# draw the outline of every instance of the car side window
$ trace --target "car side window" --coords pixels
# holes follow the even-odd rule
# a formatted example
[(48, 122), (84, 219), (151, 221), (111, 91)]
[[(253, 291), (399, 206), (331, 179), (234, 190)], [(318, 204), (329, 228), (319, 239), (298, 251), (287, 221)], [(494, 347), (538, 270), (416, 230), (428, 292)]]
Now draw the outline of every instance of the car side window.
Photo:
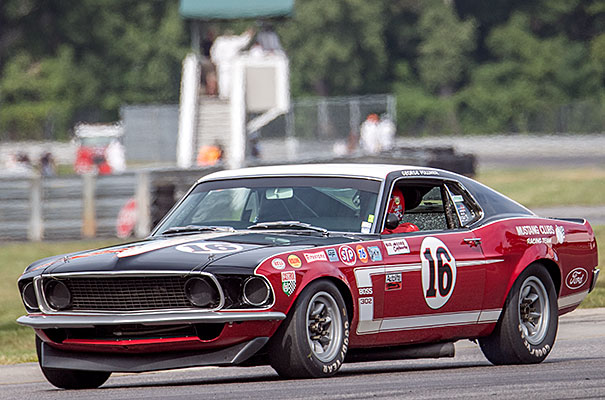
[(461, 226), (466, 226), (480, 219), (482, 214), (481, 210), (468, 192), (464, 188), (457, 184), (449, 181), (446, 185), (447, 190), (457, 218)]
[(392, 234), (408, 232), (421, 231), (446, 230), (452, 228), (451, 218), (447, 219), (446, 208), (449, 203), (446, 192), (443, 185), (439, 182), (434, 184), (428, 183), (415, 183), (407, 182), (396, 184), (392, 190), (387, 206), (386, 212), (395, 215), (399, 221), (399, 225), (395, 228), (387, 229), (383, 229), (382, 234)]

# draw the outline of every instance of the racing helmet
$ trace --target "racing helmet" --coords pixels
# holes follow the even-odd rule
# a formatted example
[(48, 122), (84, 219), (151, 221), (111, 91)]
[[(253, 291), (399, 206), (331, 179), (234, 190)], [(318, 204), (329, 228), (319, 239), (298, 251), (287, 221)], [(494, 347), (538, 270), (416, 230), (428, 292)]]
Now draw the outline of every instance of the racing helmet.
[(398, 187), (394, 187), (393, 192), (392, 190), (391, 196), (388, 207), (388, 213), (392, 213), (396, 215), (401, 222), (404, 214), (405, 208), (405, 203), (403, 195), (401, 191)]

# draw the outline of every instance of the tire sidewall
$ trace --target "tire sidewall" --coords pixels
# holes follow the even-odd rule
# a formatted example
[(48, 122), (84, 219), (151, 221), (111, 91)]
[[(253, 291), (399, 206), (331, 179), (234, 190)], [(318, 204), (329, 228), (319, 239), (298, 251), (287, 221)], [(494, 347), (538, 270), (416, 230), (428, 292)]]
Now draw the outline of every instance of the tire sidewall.
[[(295, 305), (296, 309), (292, 316), (298, 339), (293, 344), (297, 346), (300, 354), (305, 354), (303, 365), (304, 369), (313, 377), (327, 377), (335, 374), (344, 362), (348, 348), (350, 329), (350, 323), (345, 303), (340, 293), (334, 284), (328, 281), (315, 281), (305, 288), (298, 299)], [(330, 295), (336, 302), (342, 323), (342, 328), (343, 332), (342, 337), (338, 345), (339, 349), (331, 360), (323, 361), (316, 357), (307, 340), (307, 317), (306, 313), (310, 302), (314, 295), (320, 292), (324, 292)]]
[[(511, 345), (511, 349), (522, 363), (538, 363), (544, 360), (552, 350), (556, 336), (558, 324), (558, 313), (557, 296), (552, 279), (549, 274), (543, 266), (538, 264), (532, 264), (522, 272), (515, 282), (511, 290), (511, 295), (508, 300), (505, 315), (502, 321), (507, 324), (509, 332)], [(545, 287), (548, 297), (549, 317), (546, 335), (539, 343), (533, 344), (528, 341), (521, 327), (520, 320), (519, 300), (521, 293), (521, 287), (526, 279), (532, 276), (538, 278)]]

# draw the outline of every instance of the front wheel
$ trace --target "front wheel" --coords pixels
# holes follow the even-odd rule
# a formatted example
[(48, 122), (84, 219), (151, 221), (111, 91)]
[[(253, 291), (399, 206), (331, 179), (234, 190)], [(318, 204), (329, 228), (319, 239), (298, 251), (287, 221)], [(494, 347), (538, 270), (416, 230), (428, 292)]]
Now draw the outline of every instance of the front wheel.
[[(42, 366), (40, 361), (40, 367), (46, 379), (53, 385), (59, 388), (66, 389), (90, 389), (97, 388), (107, 381), (112, 372), (73, 370), (67, 369), (49, 368)], [(41, 339), (36, 336), (36, 347), (38, 358), (41, 362), (41, 349), (42, 343)]]
[(346, 307), (342, 296), (336, 286), (328, 281), (322, 280), (311, 283), (301, 294), (297, 300), (293, 310), (284, 321), (272, 339), (269, 348), (269, 357), (271, 366), (276, 370), (281, 377), (290, 378), (303, 378), (324, 377), (334, 375), (338, 370), (344, 361), (348, 347), (349, 333), (349, 322)]
[(532, 264), (517, 278), (507, 299), (501, 318), (492, 334), (479, 340), (482, 351), (488, 360), (496, 365), (511, 364), (523, 364), (540, 363), (545, 359), (552, 349), (555, 340), (558, 324), (558, 311), (556, 291), (552, 279), (546, 269), (540, 264)]

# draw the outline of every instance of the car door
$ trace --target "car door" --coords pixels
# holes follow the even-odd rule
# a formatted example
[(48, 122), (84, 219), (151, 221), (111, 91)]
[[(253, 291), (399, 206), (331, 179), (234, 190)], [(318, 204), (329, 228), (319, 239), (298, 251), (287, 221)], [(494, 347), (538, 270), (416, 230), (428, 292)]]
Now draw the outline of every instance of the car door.
[[(383, 308), (379, 316), (380, 322), (379, 335), (376, 344), (400, 344), (432, 340), (446, 340), (456, 337), (471, 336), (477, 328), (477, 322), (480, 316), (485, 282), (485, 259), (478, 238), (464, 225), (480, 214), (461, 194), (454, 194), (446, 183), (440, 180), (424, 180), (418, 181), (402, 179), (394, 184), (402, 187), (404, 193), (420, 192), (421, 198), (406, 206), (404, 220), (409, 224), (418, 225), (418, 231), (383, 235), (382, 242), (384, 249), (384, 275), (376, 276), (376, 286), (383, 289)], [(459, 204), (464, 204), (466, 213), (462, 217), (457, 208), (463, 209)]]

